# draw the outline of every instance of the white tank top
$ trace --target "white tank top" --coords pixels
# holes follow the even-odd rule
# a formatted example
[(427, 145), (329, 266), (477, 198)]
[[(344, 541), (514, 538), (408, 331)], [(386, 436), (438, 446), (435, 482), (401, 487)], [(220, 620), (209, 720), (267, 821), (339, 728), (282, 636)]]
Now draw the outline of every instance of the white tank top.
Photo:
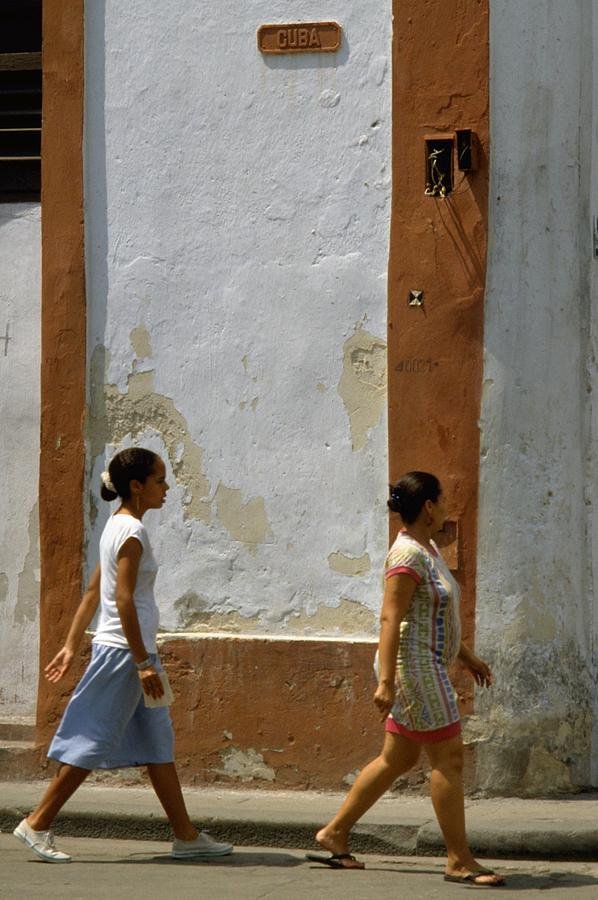
[(116, 582), (118, 554), (125, 542), (132, 537), (137, 539), (142, 546), (142, 552), (134, 594), (134, 600), (144, 645), (148, 653), (156, 653), (156, 638), (159, 622), (159, 613), (154, 596), (154, 584), (158, 569), (145, 528), (141, 521), (127, 514), (115, 514), (108, 520), (100, 540), (100, 564), (101, 570), (100, 593), (100, 613), (96, 632), (93, 639), (94, 643), (117, 647), (128, 648), (128, 643), (124, 634), (116, 603)]

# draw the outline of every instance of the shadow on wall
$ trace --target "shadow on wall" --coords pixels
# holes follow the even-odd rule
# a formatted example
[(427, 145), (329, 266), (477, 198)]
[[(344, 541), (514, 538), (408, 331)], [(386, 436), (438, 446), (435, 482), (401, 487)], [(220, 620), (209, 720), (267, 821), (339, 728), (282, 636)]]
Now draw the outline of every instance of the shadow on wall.
[[(105, 351), (102, 347), (101, 364), (95, 369), (102, 377), (95, 379), (92, 375), (94, 368), (89, 365), (96, 348), (93, 343), (96, 335), (105, 333), (107, 316), (107, 301), (109, 285), (108, 272), (107, 172), (106, 167), (106, 133), (105, 114), (106, 90), (105, 0), (97, 0), (85, 5), (85, 45), (84, 49), (85, 69), (84, 75), (85, 95), (84, 172), (86, 271), (88, 318), (88, 335), (87, 370), (89, 374), (88, 399), (90, 407), (105, 415), (104, 380), (103, 375), (106, 366)], [(86, 476), (89, 480), (95, 461), (94, 454), (88, 452)], [(91, 425), (89, 414), (86, 423), (86, 441), (89, 448)], [(92, 503), (89, 512), (92, 522), (97, 512)]]
[[(451, 241), (464, 274), (471, 287), (479, 290), (479, 286), (485, 284), (485, 257), (480, 257), (479, 250), (479, 234), (475, 231), (473, 238), (469, 235), (460, 215), (458, 205), (453, 204), (452, 199), (453, 195), (449, 195), (445, 200), (438, 202), (437, 208), (447, 234)], [(487, 153), (481, 144), (478, 148), (478, 168), (474, 178), (467, 178), (467, 189), (471, 196), (477, 209), (483, 217), (487, 201), (486, 177), (488, 164)], [(454, 190), (456, 195), (463, 188)]]

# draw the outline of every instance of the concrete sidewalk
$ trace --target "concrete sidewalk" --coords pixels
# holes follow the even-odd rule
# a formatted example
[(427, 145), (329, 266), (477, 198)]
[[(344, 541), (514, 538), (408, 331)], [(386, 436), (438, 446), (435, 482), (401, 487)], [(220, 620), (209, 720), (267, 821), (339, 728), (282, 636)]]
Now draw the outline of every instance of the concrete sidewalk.
[[(473, 850), (483, 857), (582, 860), (598, 861), (598, 793), (545, 800), (502, 799), (468, 800), (466, 806), (468, 833)], [(313, 834), (336, 810), (345, 795), (308, 792), (285, 792), (203, 788), (184, 790), (191, 817), (218, 838), (229, 840), (239, 845), (314, 849)], [(101, 837), (169, 840), (170, 830), (152, 789), (136, 787), (111, 787), (95, 784), (83, 786), (69, 802), (56, 822), (55, 833), (83, 837)], [(443, 855), (444, 847), (429, 798), (396, 795), (383, 798), (356, 826), (351, 846), (355, 851), (399, 855)], [(37, 802), (45, 786), (44, 782), (0, 783), (0, 831), (10, 831)]]

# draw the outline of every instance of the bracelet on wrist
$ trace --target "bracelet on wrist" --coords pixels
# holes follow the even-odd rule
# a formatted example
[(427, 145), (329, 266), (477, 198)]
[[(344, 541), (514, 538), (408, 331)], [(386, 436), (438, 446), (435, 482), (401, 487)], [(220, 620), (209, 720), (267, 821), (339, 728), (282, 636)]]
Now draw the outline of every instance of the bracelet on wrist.
[(135, 666), (138, 671), (146, 670), (146, 669), (150, 668), (153, 664), (149, 656), (146, 659), (140, 662), (135, 662)]

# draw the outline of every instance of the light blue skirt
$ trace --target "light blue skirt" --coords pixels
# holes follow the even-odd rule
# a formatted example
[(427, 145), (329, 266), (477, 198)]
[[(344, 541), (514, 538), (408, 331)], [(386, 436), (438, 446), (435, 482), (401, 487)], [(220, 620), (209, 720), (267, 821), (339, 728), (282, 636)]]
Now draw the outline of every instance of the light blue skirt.
[[(91, 661), (70, 700), (48, 751), (48, 758), (85, 769), (109, 769), (157, 763), (169, 763), (174, 761), (174, 736), (168, 707), (149, 708), (145, 706), (139, 677), (129, 650), (93, 643)], [(159, 658), (155, 655), (149, 655), (157, 669), (162, 670)]]

